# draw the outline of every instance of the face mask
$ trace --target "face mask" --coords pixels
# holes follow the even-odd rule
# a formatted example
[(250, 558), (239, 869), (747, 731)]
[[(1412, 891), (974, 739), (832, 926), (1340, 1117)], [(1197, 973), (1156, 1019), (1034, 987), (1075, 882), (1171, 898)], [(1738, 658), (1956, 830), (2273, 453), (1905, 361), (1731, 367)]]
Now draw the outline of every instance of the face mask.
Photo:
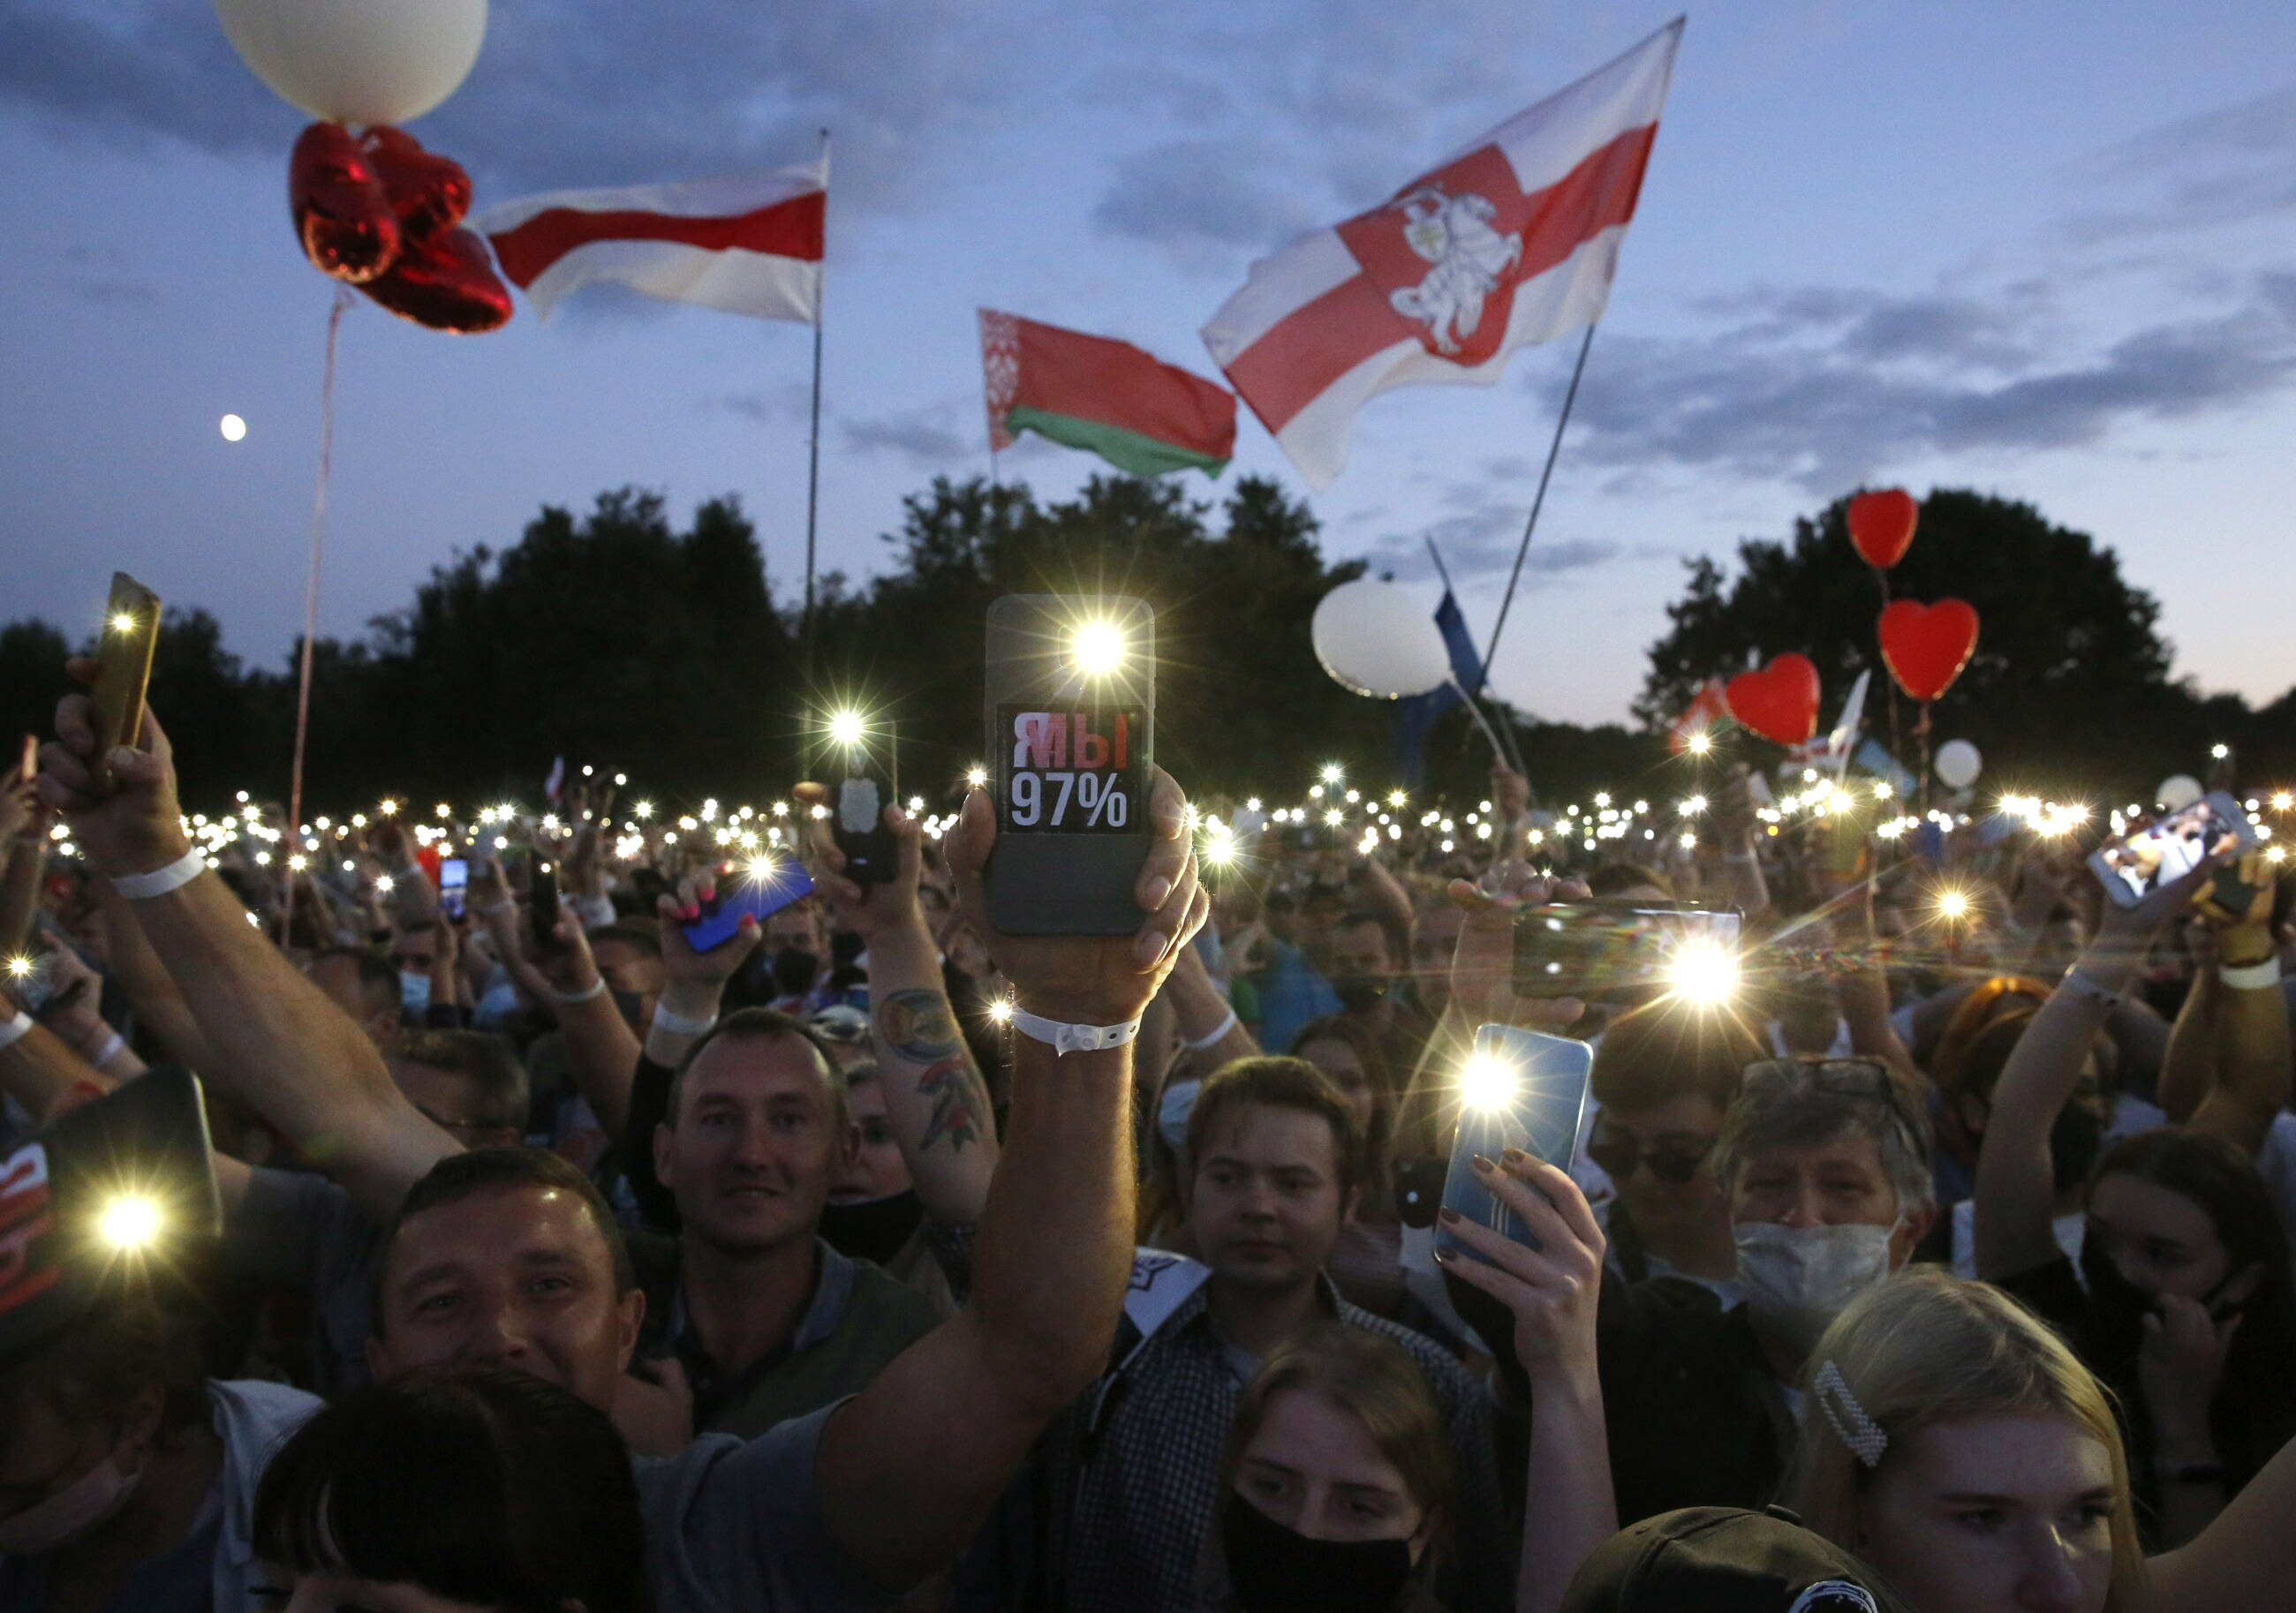
[(400, 998), (403, 1009), (409, 1016), (420, 1016), (426, 1013), (430, 1003), (432, 981), (429, 974), (402, 971), (399, 976)]
[(108, 1455), (86, 1474), (28, 1510), (0, 1522), (0, 1559), (38, 1555), (64, 1546), (110, 1519), (126, 1503), (139, 1482), (141, 1473), (123, 1474)]
[(1865, 1224), (1792, 1227), (1768, 1223), (1746, 1223), (1732, 1229), (1749, 1315), (1775, 1338), (1806, 1354), (1849, 1301), (1889, 1275), (1890, 1242), (1900, 1224), (1886, 1227)]
[(799, 995), (809, 991), (819, 970), (816, 955), (808, 950), (792, 948), (775, 954), (772, 962), (772, 972), (776, 986), (783, 995)]
[[(2109, 1240), (2092, 1228), (2084, 1239), (2079, 1265), (2088, 1295), (2087, 1346), (2100, 1361), (2124, 1363), (2134, 1359), (2142, 1344), (2144, 1318), (2161, 1313), (2160, 1295), (2128, 1280), (2109, 1251)], [(2235, 1270), (2201, 1298), (2201, 1303), (2218, 1321), (2238, 1310), (2238, 1306), (2218, 1306), (2223, 1290), (2240, 1274)]]
[(849, 1257), (883, 1265), (904, 1248), (921, 1224), (923, 1210), (914, 1189), (875, 1200), (841, 1205), (832, 1203), (824, 1207), (818, 1226), (819, 1235), (839, 1252)]
[(1159, 1104), (1158, 1133), (1177, 1155), (1185, 1151), (1189, 1118), (1201, 1085), (1200, 1079), (1172, 1083), (1166, 1089)]
[(1240, 1493), (1228, 1493), (1220, 1517), (1221, 1537), (1231, 1584), (1243, 1613), (1380, 1613), (1395, 1603), (1413, 1570), (1408, 1541), (1399, 1539), (1336, 1543), (1308, 1538), (1269, 1519)]
[(1390, 982), (1384, 977), (1352, 975), (1341, 977), (1333, 982), (1334, 990), (1345, 1010), (1354, 1012), (1365, 1012), (1376, 1005), (1386, 996)]

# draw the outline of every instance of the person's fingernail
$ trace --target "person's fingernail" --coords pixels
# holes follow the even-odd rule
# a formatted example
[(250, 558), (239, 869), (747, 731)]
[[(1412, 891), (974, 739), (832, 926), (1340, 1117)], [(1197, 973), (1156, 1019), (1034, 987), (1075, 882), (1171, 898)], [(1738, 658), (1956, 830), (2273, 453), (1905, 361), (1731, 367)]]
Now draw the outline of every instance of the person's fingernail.
[(1526, 1151), (1517, 1147), (1508, 1147), (1503, 1150), (1502, 1158), (1507, 1165), (1514, 1166), (1528, 1163), (1529, 1157)]
[(1134, 950), (1135, 958), (1143, 964), (1152, 964), (1161, 956), (1168, 939), (1162, 932), (1155, 930), (1143, 931), (1136, 940)]
[(1496, 1168), (1493, 1162), (1485, 1157), (1479, 1154), (1472, 1157), (1471, 1162), (1474, 1169), (1481, 1174), (1488, 1175), (1494, 1173)]
[(1446, 1224), (1457, 1224), (1461, 1219), (1457, 1211), (1448, 1207), (1444, 1207), (1439, 1210), (1439, 1220)]
[(1163, 876), (1159, 876), (1148, 883), (1145, 893), (1144, 908), (1152, 912), (1160, 909), (1172, 888), (1172, 880)]

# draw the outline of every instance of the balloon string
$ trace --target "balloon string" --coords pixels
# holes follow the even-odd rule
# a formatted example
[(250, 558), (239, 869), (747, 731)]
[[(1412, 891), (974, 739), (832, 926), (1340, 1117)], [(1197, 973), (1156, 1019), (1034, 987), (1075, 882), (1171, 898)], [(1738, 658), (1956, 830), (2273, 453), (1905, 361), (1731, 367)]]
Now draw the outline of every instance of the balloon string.
[(314, 662), (314, 643), (330, 480), (339, 332), (341, 319), (353, 299), (348, 288), (338, 288), (328, 319), (324, 360), (319, 443), (299, 667), (298, 703), (291, 765), (288, 829), (291, 860), (281, 922), (281, 945), (288, 944), (297, 889), (291, 858), (300, 845), (303, 789)]
[[(1885, 681), (1885, 695), (1890, 723), (1891, 755), (1899, 757), (1903, 755), (1895, 678), (1892, 673)], [(1889, 574), (1885, 569), (1874, 566), (1874, 571), (1879, 586), (1885, 615), (1890, 602)], [(1926, 805), (1926, 782), (1924, 782), (1924, 808)]]
[(1930, 808), (1931, 779), (1931, 701), (1923, 701), (1920, 707), (1920, 714), (1915, 730), (1920, 747), (1921, 808), (1925, 816)]

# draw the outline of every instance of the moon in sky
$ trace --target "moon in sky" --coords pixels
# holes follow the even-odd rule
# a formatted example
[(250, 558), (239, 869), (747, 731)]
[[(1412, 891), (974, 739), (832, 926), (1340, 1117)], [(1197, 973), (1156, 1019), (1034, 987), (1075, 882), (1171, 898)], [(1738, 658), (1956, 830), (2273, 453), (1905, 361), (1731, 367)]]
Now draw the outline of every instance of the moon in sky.
[(236, 413), (226, 413), (221, 417), (219, 423), (220, 433), (226, 441), (236, 443), (246, 436), (247, 427), (243, 419)]

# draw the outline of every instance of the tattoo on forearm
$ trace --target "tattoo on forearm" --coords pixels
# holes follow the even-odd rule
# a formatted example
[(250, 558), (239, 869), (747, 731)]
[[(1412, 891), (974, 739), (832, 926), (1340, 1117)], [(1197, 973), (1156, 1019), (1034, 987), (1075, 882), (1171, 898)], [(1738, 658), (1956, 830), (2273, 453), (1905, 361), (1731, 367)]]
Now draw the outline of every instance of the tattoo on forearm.
[(946, 996), (931, 988), (911, 988), (888, 994), (875, 1010), (875, 1030), (882, 1044), (898, 1057), (908, 1062), (927, 1066), (952, 1057), (964, 1047), (959, 1028)]
[(954, 1153), (982, 1136), (988, 1109), (986, 1091), (945, 995), (929, 988), (911, 988), (888, 994), (874, 1009), (874, 1028), (882, 1050), (906, 1064), (922, 1067), (915, 1091), (931, 1101), (930, 1114), (918, 1146), (922, 1150), (946, 1136)]
[(943, 1135), (948, 1138), (952, 1152), (960, 1152), (964, 1145), (980, 1138), (987, 1098), (968, 1056), (962, 1055), (935, 1065), (924, 1071), (916, 1090), (931, 1100), (931, 1111), (919, 1145), (921, 1150), (929, 1148)]

